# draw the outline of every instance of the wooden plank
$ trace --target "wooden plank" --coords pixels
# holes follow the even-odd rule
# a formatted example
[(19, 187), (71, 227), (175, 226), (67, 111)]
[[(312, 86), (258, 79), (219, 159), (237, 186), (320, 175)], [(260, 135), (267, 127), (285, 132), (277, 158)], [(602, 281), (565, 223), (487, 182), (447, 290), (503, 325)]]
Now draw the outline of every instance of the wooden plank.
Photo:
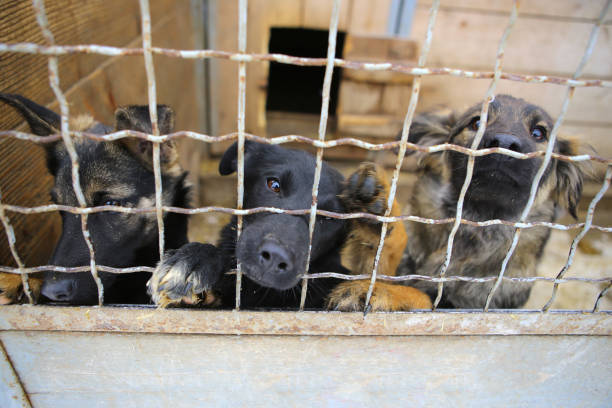
[(373, 35), (384, 35), (387, 31), (388, 21), (392, 0), (379, 0), (375, 1), (367, 0), (353, 0), (353, 2), (350, 19), (350, 24), (348, 30), (350, 34)]
[(350, 337), (316, 336), (293, 337), (273, 336), (201, 336), (71, 333), (49, 333), (5, 332), (0, 335), (36, 407), (120, 406), (125, 407), (159, 406), (190, 407), (194, 405), (221, 406), (378, 406), (382, 407), (446, 405), (457, 406), (529, 406), (535, 404), (543, 406), (586, 407), (607, 406), (612, 382), (610, 363), (610, 340), (606, 337), (570, 337), (548, 336), (526, 337)]
[[(210, 83), (211, 91), (211, 100), (214, 106), (213, 114), (216, 120), (216, 125), (212, 130), (216, 136), (237, 131), (238, 79), (238, 64), (231, 61), (219, 59), (210, 59), (211, 79)], [(238, 1), (216, 1), (210, 20), (216, 25), (209, 45), (213, 49), (237, 52), (238, 44)], [(210, 146), (212, 155), (221, 154), (231, 143), (215, 143)], [(252, 42), (247, 39), (247, 50)], [(249, 83), (249, 76), (247, 72), (247, 86)], [(247, 100), (247, 107), (251, 101)], [(247, 20), (247, 29), (249, 23)]]
[(396, 136), (402, 124), (402, 118), (396, 115), (378, 114), (354, 114), (344, 113), (338, 117), (338, 129), (345, 133), (351, 134), (355, 136), (362, 135), (372, 137), (393, 138)]
[[(519, 17), (505, 47), (504, 70), (509, 72), (571, 76), (574, 72), (586, 48), (592, 25), (581, 22), (523, 19)], [(427, 66), (446, 67), (479, 70), (492, 70), (499, 41), (508, 22), (508, 16), (495, 14), (487, 15), (470, 11), (455, 9), (441, 9), (438, 15)], [(584, 77), (612, 78), (612, 36), (600, 35), (594, 49), (592, 56), (583, 73)], [(428, 21), (428, 9), (418, 8), (415, 13), (411, 37), (422, 41), (425, 37), (425, 33)]]
[(356, 114), (381, 113), (381, 102), (384, 86), (380, 84), (362, 83), (351, 81), (343, 78), (340, 88), (339, 99), (339, 104), (337, 110), (339, 118), (347, 113)]
[(384, 87), (381, 102), (381, 107), (383, 112), (401, 117), (406, 115), (413, 87), (404, 85), (389, 84)]
[[(331, 14), (333, 7), (333, 1), (327, 0), (303, 0), (303, 17), (302, 19), (304, 28), (315, 28), (327, 30), (329, 29)], [(346, 31), (348, 27), (350, 7), (350, 0), (341, 1), (338, 28), (339, 31)]]
[[(528, 0), (520, 2), (520, 14), (529, 17), (567, 18), (580, 19), (597, 19), (607, 0), (592, 0), (588, 1), (578, 0), (562, 0), (554, 1)], [(441, 9), (460, 9), (458, 8), (471, 9), (475, 12), (486, 13), (496, 12), (497, 13), (509, 13), (512, 7), (513, 0), (441, 0)], [(419, 0), (416, 7), (427, 8), (431, 7), (432, 0)], [(611, 11), (607, 17), (610, 17)]]

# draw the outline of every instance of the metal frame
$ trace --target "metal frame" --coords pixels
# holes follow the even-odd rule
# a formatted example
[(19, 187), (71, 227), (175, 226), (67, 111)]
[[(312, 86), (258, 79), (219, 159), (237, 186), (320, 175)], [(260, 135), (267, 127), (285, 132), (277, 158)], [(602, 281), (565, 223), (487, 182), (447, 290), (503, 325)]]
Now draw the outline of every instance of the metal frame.
[[(382, 230), (376, 258), (371, 275), (344, 275), (333, 272), (309, 274), (305, 265), (300, 312), (240, 312), (241, 269), (237, 268), (235, 308), (233, 312), (156, 311), (149, 309), (27, 307), (21, 306), (3, 307), (0, 316), (0, 330), (62, 330), (135, 331), (266, 334), (496, 334), (611, 334), (612, 311), (597, 312), (600, 301), (612, 284), (612, 277), (597, 279), (564, 277), (572, 262), (577, 244), (590, 228), (612, 233), (612, 228), (592, 225), (595, 207), (609, 187), (612, 176), (612, 159), (594, 155), (564, 156), (552, 152), (554, 142), (576, 87), (612, 88), (612, 81), (580, 79), (581, 72), (591, 54), (604, 18), (612, 3), (608, 0), (599, 18), (594, 24), (590, 39), (580, 64), (571, 78), (526, 75), (503, 72), (502, 67), (505, 43), (518, 17), (519, 2), (515, 0), (506, 29), (500, 42), (493, 72), (479, 72), (448, 68), (426, 67), (426, 60), (433, 34), (439, 1), (432, 4), (426, 38), (416, 67), (393, 63), (357, 62), (334, 58), (336, 37), (341, 0), (334, 0), (330, 24), (327, 58), (304, 58), (278, 54), (246, 54), (247, 0), (239, 0), (239, 53), (210, 50), (184, 50), (166, 49), (152, 46), (149, 0), (140, 0), (142, 23), (142, 48), (128, 49), (95, 45), (56, 46), (46, 18), (43, 0), (33, 0), (37, 21), (48, 44), (44, 46), (32, 43), (0, 44), (0, 53), (34, 53), (48, 56), (50, 84), (60, 105), (62, 122), (60, 135), (42, 137), (15, 131), (0, 131), (0, 137), (11, 137), (38, 143), (47, 143), (62, 139), (72, 160), (73, 187), (80, 207), (48, 205), (29, 208), (0, 203), (0, 215), (17, 268), (0, 266), (0, 272), (21, 274), (28, 299), (33, 304), (26, 274), (44, 270), (67, 272), (91, 271), (98, 286), (99, 305), (103, 305), (103, 288), (96, 271), (123, 273), (154, 270), (148, 267), (114, 268), (96, 264), (87, 224), (88, 214), (104, 211), (131, 213), (156, 213), (158, 223), (160, 258), (163, 257), (163, 212), (195, 214), (217, 211), (238, 216), (238, 236), (242, 226), (242, 216), (259, 212), (306, 214), (310, 215), (309, 254), (316, 215), (345, 219), (366, 218), (382, 221)], [(568, 87), (562, 110), (556, 122), (546, 151), (523, 154), (500, 148), (476, 150), (485, 130), (486, 120), (482, 120), (471, 148), (447, 144), (424, 147), (407, 142), (408, 132), (418, 102), (421, 76), (446, 75), (469, 78), (490, 78), (491, 82), (482, 106), (481, 117), (486, 118), (489, 104), (494, 98), (497, 83), (502, 79), (531, 83), (548, 83)], [(392, 281), (418, 279), (439, 282), (435, 309), (440, 301), (444, 282), (459, 280), (479, 282), (495, 280), (483, 312), (488, 312), (491, 298), (502, 280), (530, 282), (543, 279), (554, 283), (551, 298), (541, 310), (506, 313), (482, 313), (469, 312), (371, 314), (366, 318), (358, 314), (322, 312), (312, 313), (303, 311), (308, 280), (330, 276), (346, 279), (370, 279), (366, 308), (377, 279)], [(131, 131), (122, 131), (103, 136), (71, 131), (68, 126), (69, 111), (67, 101), (60, 87), (57, 64), (58, 56), (72, 53), (90, 53), (109, 56), (143, 55), (147, 74), (149, 107), (152, 124), (152, 135)], [(221, 58), (236, 61), (239, 67), (237, 132), (218, 137), (187, 131), (160, 136), (157, 123), (156, 79), (152, 60), (154, 54), (193, 59)], [(375, 71), (392, 71), (414, 76), (413, 89), (400, 141), (380, 144), (373, 144), (350, 138), (325, 141), (331, 78), (334, 67)], [(245, 133), (246, 64), (255, 61), (267, 61), (306, 66), (326, 66), (318, 140), (297, 135), (289, 135), (268, 139)], [(164, 206), (161, 199), (160, 143), (180, 137), (187, 137), (207, 143), (238, 140), (238, 197), (235, 209), (214, 206), (191, 209)], [(84, 137), (104, 141), (135, 137), (153, 142), (156, 200), (155, 207), (139, 209), (111, 206), (87, 207), (79, 182), (78, 159), (71, 137)], [(386, 214), (382, 217), (363, 213), (341, 214), (317, 209), (318, 188), (324, 149), (341, 145), (351, 145), (370, 150), (387, 150), (399, 147)], [(311, 209), (287, 210), (275, 208), (259, 208), (243, 209), (244, 143), (246, 139), (273, 144), (300, 142), (317, 147), (315, 175)], [(469, 155), (466, 178), (457, 205), (457, 216), (451, 219), (437, 220), (405, 215), (391, 218), (390, 209), (396, 192), (400, 169), (407, 150), (431, 153), (450, 149)], [(522, 160), (543, 156), (543, 162), (532, 184), (530, 197), (518, 223), (496, 220), (473, 222), (462, 219), (463, 200), (471, 179), (475, 157), (499, 152)], [(71, 268), (47, 266), (25, 268), (15, 248), (15, 238), (7, 211), (32, 214), (59, 210), (80, 214), (83, 235), (90, 251), (90, 266)], [(591, 202), (585, 222), (568, 225), (526, 221), (544, 170), (552, 158), (567, 161), (594, 161), (607, 165), (606, 177), (599, 192)], [(396, 277), (377, 274), (378, 260), (383, 248), (388, 223), (398, 220), (434, 224), (453, 223), (448, 242), (446, 259), (438, 277), (411, 275)], [(516, 227), (513, 242), (498, 275), (482, 278), (446, 276), (455, 233), (461, 224), (480, 226), (502, 224)], [(559, 230), (582, 229), (572, 243), (566, 264), (555, 279), (538, 277), (508, 278), (503, 274), (523, 229), (542, 225)], [(559, 284), (571, 281), (609, 284), (598, 296), (589, 314), (570, 312), (549, 312)], [(79, 318), (84, 312), (88, 319)]]

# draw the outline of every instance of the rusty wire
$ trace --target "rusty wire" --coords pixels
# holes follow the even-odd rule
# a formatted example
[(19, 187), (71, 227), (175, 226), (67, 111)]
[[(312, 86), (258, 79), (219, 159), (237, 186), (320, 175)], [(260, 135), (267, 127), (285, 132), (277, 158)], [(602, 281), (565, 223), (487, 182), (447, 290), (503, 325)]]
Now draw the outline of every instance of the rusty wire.
[[(205, 59), (210, 58), (225, 59), (240, 62), (274, 62), (302, 66), (325, 66), (328, 58), (316, 58), (298, 57), (282, 54), (245, 54), (214, 50), (181, 50), (156, 47), (151, 47), (151, 53), (169, 57), (189, 59)], [(428, 76), (443, 75), (474, 79), (490, 79), (494, 78), (494, 72), (474, 71), (444, 67), (415, 67), (408, 64), (385, 62), (373, 62), (351, 61), (335, 57), (334, 65), (340, 68), (370, 71), (391, 71), (416, 76)], [(75, 54), (94, 54), (112, 57), (117, 56), (126, 56), (143, 55), (145, 51), (141, 48), (125, 48), (97, 45), (64, 45), (44, 46), (33, 43), (24, 43), (4, 44), (0, 43), (0, 53), (5, 52), (48, 55), (55, 56)], [(529, 75), (505, 72), (501, 74), (501, 79), (529, 83), (541, 83), (580, 87), (595, 87), (612, 88), (612, 81), (598, 79), (580, 80), (555, 76), (541, 75)]]
[[(265, 144), (278, 145), (297, 142), (319, 148), (327, 149), (342, 146), (355, 146), (366, 150), (379, 151), (395, 149), (402, 145), (401, 140), (376, 144), (349, 137), (331, 140), (322, 141), (295, 134), (266, 138), (245, 132), (245, 139)], [(162, 143), (184, 137), (207, 143), (214, 143), (237, 140), (238, 132), (234, 132), (218, 136), (212, 136), (190, 131), (179, 131), (166, 135), (156, 136), (133, 130), (123, 130), (103, 135), (77, 131), (70, 131), (70, 136), (86, 138), (97, 141), (108, 142), (122, 139), (127, 137), (131, 137), (158, 143)], [(412, 143), (406, 141), (406, 149), (416, 152), (429, 153), (434, 153), (446, 151), (453, 151), (478, 157), (497, 153), (524, 160), (544, 156), (546, 151), (537, 151), (526, 153), (521, 153), (503, 148), (486, 148), (477, 150), (467, 147), (450, 143), (444, 143), (431, 146), (424, 146)], [(46, 144), (61, 140), (61, 134), (56, 135), (42, 136), (11, 130), (0, 131), (0, 138), (7, 138), (11, 137), (39, 144)], [(593, 154), (585, 154), (569, 156), (553, 152), (551, 157), (559, 160), (571, 162), (592, 161), (608, 165), (612, 165), (612, 158), (606, 158)]]
[[(413, 81), (410, 101), (403, 125), (400, 141), (400, 146), (396, 160), (396, 164), (392, 178), (386, 210), (384, 215), (388, 217), (391, 213), (395, 196), (401, 168), (406, 151), (406, 144), (408, 140), (409, 130), (415, 113), (420, 91), (421, 76), (416, 76)], [(370, 302), (376, 280), (377, 271), (384, 244), (385, 237), (387, 233), (388, 223), (383, 222), (378, 246), (374, 261), (370, 282), (366, 296), (364, 308), (364, 316), (370, 308)], [(419, 59), (418, 64), (419, 68), (424, 66), (431, 45), (437, 12), (439, 7), (439, 0), (435, 0), (430, 9), (428, 25), (425, 41)]]
[[(245, 134), (246, 88), (246, 63), (240, 60), (238, 74), (238, 108), (237, 127), (238, 131), (237, 162), (237, 210), (242, 210), (244, 198), (244, 156)], [(239, 0), (239, 14), (238, 18), (239, 22), (238, 48), (241, 55), (246, 54), (247, 36), (247, 16), (248, 0)], [(237, 269), (235, 289), (235, 309), (239, 311), (240, 305), (242, 276), (241, 263), (237, 260), (236, 271)], [(239, 239), (242, 231), (243, 221), (242, 215), (237, 214), (236, 241)]]
[(14, 231), (9, 219), (5, 212), (4, 206), (2, 204), (2, 192), (0, 189), (0, 219), (4, 227), (7, 237), (9, 247), (14, 260), (17, 265), (17, 271), (21, 276), (22, 284), (26, 295), (30, 304), (34, 304), (34, 299), (30, 290), (27, 272), (25, 266), (18, 253), (16, 246), (16, 239)]
[[(567, 261), (557, 276), (557, 279), (561, 279), (569, 269), (572, 263), (577, 247), (579, 243), (590, 229), (594, 215), (595, 207), (609, 188), (612, 177), (612, 167), (609, 166), (606, 170), (605, 180), (601, 188), (593, 199), (589, 205), (584, 225), (581, 231), (572, 241)], [(547, 303), (543, 307), (542, 311), (549, 311), (549, 310), (553, 303), (557, 294), (558, 287), (558, 283), (555, 282), (551, 296)]]
[[(331, 88), (331, 82), (334, 68), (333, 59), (335, 57), (336, 41), (339, 20), (340, 0), (334, 0), (330, 21), (330, 25), (328, 37), (327, 63), (324, 76), (322, 101), (320, 118), (318, 132), (318, 141), (324, 142), (329, 112), (329, 104)], [(309, 218), (309, 239), (304, 276), (308, 276), (312, 247), (312, 241), (315, 225), (317, 210), (318, 189), (320, 181), (320, 177), (322, 169), (323, 148), (318, 147), (316, 153), (316, 165), (312, 189), (312, 201)], [(300, 302), (300, 310), (304, 309), (306, 299), (308, 280), (303, 278), (302, 283)]]
[[(515, 22), (518, 17), (518, 1), (514, 0), (509, 22), (500, 41), (495, 62), (495, 72), (494, 77), (488, 89), (481, 109), (479, 126), (471, 146), (472, 149), (477, 149), (485, 132), (489, 108), (489, 104), (493, 101), (497, 84), (501, 76), (505, 44), (511, 32)], [(444, 277), (450, 264), (454, 239), (460, 225), (460, 221), (462, 216), (464, 200), (468, 189), (471, 182), (475, 163), (475, 157), (470, 155), (468, 159), (465, 180), (459, 195), (456, 208), (456, 217), (449, 235), (446, 254), (444, 262), (440, 270), (440, 277)], [(433, 305), (434, 311), (441, 301), (443, 290), (443, 281), (438, 284), (437, 295)]]
[[(61, 118), (61, 137), (71, 160), (72, 172), (72, 185), (78, 202), (81, 207), (88, 207), (80, 185), (79, 172), (78, 156), (69, 132), (69, 109), (66, 97), (60, 88), (57, 56), (49, 56), (48, 61), (49, 79), (50, 85), (60, 106)], [(104, 288), (97, 272), (95, 258), (94, 248), (91, 239), (90, 233), (87, 227), (88, 214), (81, 214), (81, 226), (83, 237), (89, 252), (90, 258), (91, 274), (97, 286), (98, 292), (98, 302), (100, 306), (103, 305)], [(54, 36), (50, 30), (45, 10), (44, 0), (33, 0), (33, 7), (36, 15), (36, 19), (44, 38), (51, 45), (55, 44)]]
[[(118, 212), (128, 214), (146, 214), (156, 212), (156, 207), (143, 207), (139, 208), (116, 206), (100, 206), (84, 208), (54, 204), (45, 205), (34, 207), (26, 207), (0, 203), (0, 208), (9, 211), (24, 214), (32, 214), (59, 211), (63, 211), (75, 214), (91, 214), (103, 212)], [(250, 215), (260, 213), (280, 213), (292, 215), (301, 215), (310, 214), (310, 209), (300, 209), (292, 210), (273, 207), (255, 207), (239, 210), (233, 208), (217, 206), (210, 206), (194, 208), (185, 208), (169, 206), (162, 206), (163, 211), (188, 215), (216, 212), (239, 216)], [(390, 223), (400, 221), (407, 221), (435, 225), (454, 223), (456, 218), (434, 219), (410, 215), (390, 216), (389, 217), (360, 212), (352, 213), (341, 213), (325, 210), (317, 209), (317, 215), (344, 220), (362, 218), (374, 221)], [(544, 226), (548, 228), (566, 231), (584, 227), (585, 223), (563, 224), (542, 221), (524, 222), (516, 222), (498, 219), (494, 219), (483, 221), (473, 221), (465, 219), (460, 219), (461, 224), (479, 227), (485, 227), (493, 225), (505, 225), (513, 227), (519, 227), (524, 229)], [(590, 229), (596, 229), (603, 232), (612, 232), (612, 227), (604, 227), (596, 225), (591, 225)]]
[[(519, 221), (524, 222), (527, 218), (534, 202), (537, 191), (541, 180), (551, 159), (552, 152), (555, 144), (557, 135), (568, 109), (571, 100), (574, 94), (575, 87), (569, 86), (562, 107), (561, 112), (556, 120), (548, 140), (548, 144), (544, 158), (540, 167), (533, 180), (529, 197)], [(592, 53), (603, 21), (612, 3), (612, 0), (608, 0), (606, 4), (603, 8), (597, 23), (593, 27), (586, 50), (572, 78), (578, 78), (581, 74)], [(502, 263), (499, 278), (491, 289), (489, 293), (485, 304), (484, 311), (488, 311), (491, 302), (494, 294), (500, 285), (510, 258), (511, 258), (518, 243), (522, 229), (517, 227), (514, 233), (513, 240), (505, 258)], [(569, 256), (565, 268), (570, 268), (573, 257)], [(553, 301), (557, 291), (553, 289), (553, 295), (551, 301)], [(588, 219), (584, 227), (587, 228), (589, 223)]]
[[(152, 45), (151, 26), (151, 20), (148, 0), (140, 0), (142, 39), (144, 54), (144, 59), (148, 88), (148, 101), (152, 132), (153, 136), (160, 136), (159, 132), (157, 112), (156, 85), (155, 72), (153, 62), (153, 56), (151, 50)], [(158, 230), (158, 240), (159, 258), (162, 262), (164, 254), (164, 225), (162, 208), (163, 202), (160, 160), (160, 146), (159, 142), (153, 142), (153, 166), (154, 172), (155, 194), (156, 214)]]
[[(20, 274), (24, 283), (24, 290), (31, 302), (31, 294), (27, 284), (27, 274), (49, 270), (68, 273), (91, 271), (98, 287), (99, 304), (103, 304), (103, 288), (96, 270), (114, 273), (153, 272), (153, 267), (114, 268), (96, 264), (93, 247), (87, 226), (87, 214), (105, 211), (128, 213), (156, 213), (158, 221), (160, 260), (163, 255), (163, 211), (190, 214), (221, 212), (237, 215), (239, 237), (242, 225), (242, 216), (262, 212), (310, 215), (308, 259), (310, 255), (315, 216), (320, 215), (341, 219), (365, 218), (383, 222), (382, 231), (372, 275), (347, 275), (330, 272), (308, 274), (308, 264), (305, 269), (300, 309), (304, 307), (308, 279), (333, 277), (348, 280), (371, 278), (366, 303), (367, 307), (376, 279), (393, 281), (423, 280), (440, 283), (435, 308), (441, 297), (443, 283), (453, 281), (488, 282), (495, 281), (483, 310), (488, 311), (490, 300), (501, 281), (520, 282), (546, 281), (554, 283), (553, 294), (543, 310), (548, 310), (553, 301), (559, 284), (569, 282), (608, 283), (596, 300), (593, 311), (598, 311), (600, 301), (612, 285), (612, 278), (563, 278), (571, 264), (577, 243), (590, 228), (612, 233), (612, 227), (591, 226), (595, 205), (610, 184), (612, 160), (594, 155), (566, 156), (551, 152), (554, 141), (575, 87), (591, 87), (612, 88), (612, 81), (577, 79), (594, 46), (597, 32), (610, 5), (609, 0), (592, 32), (585, 55), (572, 78), (538, 75), (525, 75), (502, 72), (501, 65), (505, 41), (517, 17), (518, 1), (514, 1), (509, 23), (500, 43), (494, 72), (472, 71), (449, 68), (427, 68), (425, 62), (439, 2), (433, 4), (426, 38), (418, 65), (392, 63), (346, 61), (335, 57), (335, 37), (337, 30), (340, 0), (335, 0), (330, 25), (327, 58), (305, 58), (279, 54), (246, 54), (247, 0), (239, 0), (239, 51), (235, 53), (213, 50), (181, 50), (153, 47), (151, 41), (151, 25), (148, 0), (140, 0), (144, 48), (122, 48), (94, 45), (59, 46), (55, 44), (47, 22), (43, 0), (32, 0), (38, 23), (49, 46), (30, 43), (0, 44), (0, 52), (40, 54), (48, 56), (50, 82), (60, 106), (62, 122), (61, 134), (43, 137), (15, 131), (0, 131), (0, 137), (11, 137), (36, 143), (49, 143), (62, 139), (72, 160), (73, 187), (80, 207), (53, 205), (28, 207), (0, 204), (0, 215), (18, 268), (0, 266), (0, 272)], [(112, 56), (127, 55), (143, 55), (147, 76), (152, 135), (128, 130), (101, 135), (70, 131), (68, 104), (59, 86), (57, 56), (78, 53)], [(443, 266), (439, 277), (416, 275), (395, 276), (377, 275), (378, 260), (384, 244), (387, 222), (410, 221), (432, 224), (452, 223), (454, 232), (461, 224), (479, 226), (502, 224), (516, 227), (513, 245), (507, 255), (499, 275), (481, 278), (454, 276), (445, 276), (452, 248), (453, 231), (449, 236), (447, 263)], [(153, 54), (190, 59), (218, 58), (237, 61), (239, 65), (238, 132), (217, 136), (185, 131), (160, 136), (156, 116), (155, 74), (152, 59)], [(392, 71), (414, 76), (413, 90), (400, 141), (376, 144), (350, 138), (325, 141), (331, 75), (334, 67), (371, 71)], [(268, 139), (245, 133), (246, 62), (262, 61), (305, 66), (326, 66), (318, 140), (296, 135), (287, 135)], [(193, 209), (164, 206), (162, 200), (160, 160), (160, 144), (181, 137), (186, 137), (208, 143), (230, 140), (238, 140), (238, 196), (236, 209), (212, 206)], [(144, 208), (117, 207), (113, 206), (87, 207), (79, 182), (78, 159), (71, 137), (82, 137), (100, 141), (109, 141), (132, 137), (152, 142), (156, 190), (156, 206)], [(495, 86), (500, 79), (532, 83), (548, 83), (569, 87), (562, 111), (554, 127), (548, 149), (544, 152), (520, 153), (501, 148), (477, 149), (485, 128), (488, 105), (494, 97)], [(418, 99), (420, 78), (428, 75), (445, 75), (468, 78), (492, 78), (481, 112), (483, 119), (471, 148), (446, 143), (429, 147), (407, 143), (407, 135)], [(317, 209), (317, 196), (324, 149), (349, 145), (369, 150), (387, 150), (399, 147), (387, 208), (384, 216), (362, 213), (343, 214)], [(298, 142), (317, 147), (317, 156), (311, 209), (292, 210), (264, 207), (243, 209), (244, 173), (244, 143), (246, 139), (269, 144)], [(468, 172), (458, 204), (456, 217), (438, 220), (406, 215), (389, 217), (396, 191), (399, 172), (406, 150), (428, 153), (455, 151), (468, 155)], [(471, 178), (475, 157), (498, 153), (521, 159), (544, 156), (543, 163), (533, 183), (530, 198), (519, 222), (500, 220), (472, 221), (461, 218), (463, 199)], [(90, 266), (72, 267), (45, 266), (26, 268), (20, 260), (15, 249), (15, 238), (6, 211), (30, 214), (61, 210), (81, 215), (83, 235), (90, 253)], [(526, 221), (543, 170), (552, 158), (567, 161), (595, 161), (608, 165), (606, 179), (601, 190), (591, 203), (585, 222), (568, 225)], [(572, 243), (567, 262), (556, 278), (533, 277), (521, 278), (504, 276), (505, 267), (518, 240), (520, 229), (542, 226), (560, 230), (583, 228)], [(237, 264), (236, 309), (240, 308), (241, 270)]]

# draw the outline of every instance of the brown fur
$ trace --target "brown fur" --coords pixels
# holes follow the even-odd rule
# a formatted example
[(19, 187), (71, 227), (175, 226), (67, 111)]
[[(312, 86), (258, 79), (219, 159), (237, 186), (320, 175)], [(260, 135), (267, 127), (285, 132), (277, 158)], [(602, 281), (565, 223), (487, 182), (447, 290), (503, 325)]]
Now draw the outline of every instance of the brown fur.
[[(535, 173), (542, 163), (542, 159), (518, 160), (495, 154), (476, 159), (473, 177), (464, 204), (463, 218), (475, 221), (491, 219), (518, 221), (526, 203)], [(486, 129), (479, 148), (502, 147), (523, 153), (546, 150), (553, 121), (544, 110), (523, 100), (505, 95), (499, 95), (491, 106)], [(412, 194), (410, 214), (431, 219), (442, 219), (454, 217), (458, 195), (465, 178), (466, 158), (462, 153), (447, 152), (423, 155), (419, 159), (419, 175)], [(497, 276), (511, 243), (515, 228), (503, 225), (480, 227), (461, 225), (455, 237), (451, 261), (445, 276), (463, 276), (476, 277)], [(534, 203), (526, 221), (554, 222), (564, 207), (576, 218), (576, 207), (581, 194), (583, 177), (589, 173), (588, 164), (552, 160), (542, 178)], [(400, 275), (415, 274), (438, 276), (446, 256), (446, 248), (452, 224), (434, 225), (412, 222), (408, 226), (409, 242), (399, 269)], [(448, 142), (470, 147), (476, 131), (480, 105), (475, 105), (459, 117), (427, 115), (417, 117), (411, 128), (410, 141), (427, 146)], [(505, 273), (507, 277), (537, 276), (537, 266), (550, 233), (547, 227), (522, 229), (517, 248), (509, 262)], [(453, 281), (444, 284), (442, 307), (482, 308), (494, 282), (476, 283)], [(530, 291), (531, 283), (503, 281), (492, 300), (491, 308), (515, 308), (524, 305)], [(580, 154), (584, 147), (577, 141), (560, 137), (557, 141), (553, 151), (566, 155)], [(416, 280), (412, 285), (427, 292), (433, 299), (437, 293), (437, 283)], [(536, 128), (543, 129), (547, 137), (542, 139), (533, 135)]]
[[(349, 212), (368, 212), (384, 216), (390, 187), (385, 171), (372, 163), (364, 163), (349, 179), (342, 199)], [(348, 260), (348, 268), (355, 274), (371, 274), (380, 238), (381, 224), (361, 219), (351, 220), (350, 233), (344, 248), (345, 255)], [(417, 289), (379, 281), (375, 283), (370, 304), (373, 311), (393, 311), (431, 308), (431, 303), (427, 295)], [(406, 231), (402, 221), (388, 224), (388, 229), (380, 259), (377, 273), (384, 275), (395, 275), (407, 241)], [(327, 306), (331, 309), (347, 311), (357, 311), (365, 309), (365, 298), (370, 284), (369, 280), (341, 282), (329, 295)], [(397, 201), (394, 201), (390, 216), (402, 215)], [(374, 180), (374, 190), (367, 191), (367, 183)], [(351, 189), (350, 183), (356, 184), (357, 188)]]

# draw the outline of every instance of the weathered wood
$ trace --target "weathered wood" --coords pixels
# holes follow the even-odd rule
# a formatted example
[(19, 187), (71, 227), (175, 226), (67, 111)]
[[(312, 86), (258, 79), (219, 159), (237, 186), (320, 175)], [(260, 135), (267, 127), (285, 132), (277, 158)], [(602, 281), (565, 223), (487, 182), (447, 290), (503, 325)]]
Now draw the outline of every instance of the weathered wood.
[[(302, 18), (303, 26), (309, 28), (317, 28), (326, 30), (329, 28), (331, 13), (333, 6), (333, 1), (325, 0), (303, 0), (303, 16)], [(338, 31), (346, 31), (349, 26), (349, 21), (351, 5), (352, 0), (345, 0), (341, 2), (338, 26)]]
[(368, 0), (353, 0), (348, 32), (352, 34), (365, 35), (381, 35), (385, 34), (387, 30), (390, 8), (392, 0), (378, 0), (374, 1)]
[(548, 336), (526, 337), (426, 337), (242, 336), (202, 336), (74, 333), (51, 333), (5, 332), (0, 335), (36, 407), (158, 406), (191, 407), (195, 405), (218, 406), (377, 406), (381, 407), (446, 405), (453, 406), (532, 406), (596, 407), (608, 405), (612, 379), (610, 367), (610, 339), (606, 337), (568, 337)]
[(0, 315), (0, 330), (44, 330), (162, 333), (296, 335), (428, 335), (451, 336), (480, 335), (612, 335), (612, 314), (604, 312), (592, 313), (523, 311), (505, 311), (484, 313), (479, 310), (472, 311), (371, 313), (364, 318), (363, 313), (320, 312), (240, 311), (157, 309), (151, 307), (76, 307), (32, 306), (12, 305), (2, 307)]
[[(146, 82), (142, 57), (120, 57), (110, 58), (87, 55), (60, 57), (61, 85), (69, 101), (71, 115), (87, 113), (106, 123), (112, 123), (114, 111), (118, 105), (146, 103)], [(123, 46), (139, 46), (140, 17), (138, 3), (95, 1), (81, 8), (77, 3), (62, 1), (51, 3), (48, 8), (49, 20), (57, 42), (63, 44), (95, 43)], [(0, 144), (0, 185), (3, 202), (27, 206), (42, 205), (50, 202), (48, 193), (53, 179), (47, 174), (43, 149), (30, 143), (14, 140), (2, 140)], [(181, 87), (177, 93), (177, 85), (194, 76), (196, 61), (155, 57), (158, 101), (172, 105), (177, 113), (177, 129), (207, 131), (199, 127), (198, 114), (195, 102), (195, 89), (191, 86)], [(49, 87), (46, 58), (21, 54), (4, 54), (0, 60), (0, 81), (2, 91), (20, 93), (55, 110), (59, 110)], [(59, 232), (59, 216), (55, 214), (22, 215), (8, 213), (16, 231), (18, 252), (28, 266), (45, 264), (49, 258)], [(152, 6), (153, 38), (154, 45), (175, 48), (193, 48), (189, 4), (161, 1)], [(42, 41), (29, 2), (11, 2), (0, 13), (0, 38), (4, 41)], [(0, 104), (0, 129), (14, 129), (22, 121), (16, 112), (4, 104)], [(188, 166), (190, 156), (201, 148), (201, 142), (188, 141), (178, 143), (183, 164)], [(0, 242), (0, 265), (14, 265), (3, 230)], [(27, 130), (23, 124), (19, 129)], [(76, 25), (76, 32), (70, 29)]]
[[(540, 74), (572, 76), (585, 50), (592, 27), (592, 23), (565, 20), (521, 18), (522, 2), (518, 19), (506, 43), (503, 65), (504, 71), (528, 74)], [(479, 70), (492, 70), (499, 42), (510, 16), (491, 13), (485, 14), (475, 11), (463, 9), (444, 9), (439, 10), (433, 35), (432, 44), (427, 63), (428, 66), (457, 68)], [(605, 27), (595, 46), (592, 56), (583, 73), (583, 77), (610, 78), (612, 74), (612, 38), (604, 34)], [(425, 37), (428, 20), (428, 9), (418, 7), (415, 12), (411, 37), (422, 41)], [(529, 2), (534, 4), (541, 3), (543, 9), (555, 10), (558, 2)]]
[[(520, 13), (532, 17), (542, 17), (562, 19), (572, 18), (575, 19), (597, 19), (607, 0), (592, 0), (588, 1), (578, 0), (557, 0), (553, 2), (535, 0), (525, 1), (520, 3)], [(472, 12), (487, 13), (504, 13), (509, 15), (512, 6), (513, 0), (441, 0), (441, 9), (468, 9)], [(432, 5), (432, 0), (419, 0), (417, 6), (423, 8), (428, 8)], [(610, 11), (609, 18), (612, 13)]]

